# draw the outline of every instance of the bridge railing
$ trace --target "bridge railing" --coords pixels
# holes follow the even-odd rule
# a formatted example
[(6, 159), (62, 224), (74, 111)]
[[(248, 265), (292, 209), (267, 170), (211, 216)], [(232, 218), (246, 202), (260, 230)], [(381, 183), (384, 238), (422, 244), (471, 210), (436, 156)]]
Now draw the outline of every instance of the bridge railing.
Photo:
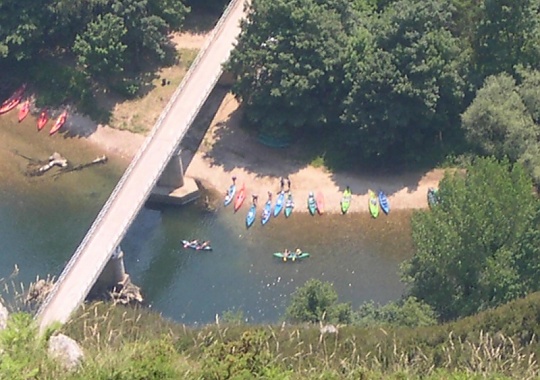
[[(117, 198), (119, 193), (151, 143), (152, 143), (164, 120), (201, 62), (206, 55), (209, 48), (221, 31), (230, 13), (242, 0), (232, 0), (228, 5), (210, 35), (192, 63), (187, 73), (158, 118), (151, 131), (141, 146), (107, 200), (75, 252), (72, 256), (59, 277), (55, 285), (37, 312), (38, 317), (42, 314), (56, 294), (63, 281), (77, 261), (90, 240), (94, 237), (95, 232)], [(184, 127), (184, 131), (179, 137), (176, 145), (168, 154), (166, 160), (160, 164), (160, 168), (147, 184), (146, 191), (142, 192), (137, 203), (139, 209), (154, 186), (163, 170), (174, 154), (181, 139), (199, 112), (223, 71), (222, 67), (215, 74), (206, 89), (200, 103)], [(119, 244), (136, 215), (135, 212), (128, 220), (124, 227), (116, 235), (115, 239), (108, 248), (110, 255)], [(91, 278), (82, 293), (83, 297), (88, 293), (100, 274), (107, 262), (97, 264), (96, 275)]]

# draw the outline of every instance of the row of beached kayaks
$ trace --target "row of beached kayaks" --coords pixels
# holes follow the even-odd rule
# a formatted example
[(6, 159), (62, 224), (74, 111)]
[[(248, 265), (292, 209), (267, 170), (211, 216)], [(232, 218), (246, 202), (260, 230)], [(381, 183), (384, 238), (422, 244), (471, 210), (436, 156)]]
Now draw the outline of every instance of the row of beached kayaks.
[[(261, 217), (261, 224), (264, 225), (270, 220), (272, 216), (277, 217), (283, 209), (284, 214), (287, 218), (291, 215), (294, 208), (294, 201), (293, 196), (290, 190), (286, 192), (282, 190), (278, 194), (276, 198), (275, 204), (273, 204), (270, 195), (262, 208)], [(370, 213), (374, 218), (378, 217), (380, 208), (387, 215), (390, 211), (390, 205), (387, 197), (383, 190), (379, 190), (378, 194), (370, 190), (369, 193), (369, 209)], [(246, 188), (244, 183), (238, 192), (237, 187), (234, 180), (227, 190), (224, 200), (224, 206), (227, 206), (234, 202), (234, 212), (238, 211), (242, 205), (246, 197)], [(317, 214), (322, 215), (325, 210), (325, 201), (323, 193), (320, 191), (315, 194), (310, 191), (307, 201), (307, 207), (310, 214), (313, 215)], [(350, 208), (352, 196), (351, 190), (348, 186), (343, 193), (340, 205), (342, 213), (346, 214)], [(246, 216), (246, 225), (249, 229), (256, 219), (257, 213), (257, 205), (255, 201), (250, 206), (249, 210)]]
[[(26, 87), (26, 84), (24, 84), (19, 88), (7, 99), (0, 105), (0, 115), (10, 111), (20, 104), (23, 98)], [(50, 130), (48, 135), (52, 135), (59, 131), (61, 127), (65, 124), (68, 113), (65, 109), (57, 118)], [(38, 118), (37, 125), (37, 130), (40, 131), (45, 127), (49, 119), (49, 114), (47, 109), (42, 109)], [(18, 121), (21, 122), (27, 117), (30, 112), (30, 100), (23, 101), (24, 102), (19, 110), (18, 117)]]

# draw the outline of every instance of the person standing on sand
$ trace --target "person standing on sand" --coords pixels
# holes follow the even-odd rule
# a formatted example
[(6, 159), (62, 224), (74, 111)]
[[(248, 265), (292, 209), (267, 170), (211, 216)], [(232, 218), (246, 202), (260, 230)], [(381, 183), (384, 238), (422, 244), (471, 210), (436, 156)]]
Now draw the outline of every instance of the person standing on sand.
[(268, 191), (268, 200), (271, 201), (272, 201), (272, 192), (270, 191)]
[(287, 176), (287, 181), (288, 189), (289, 193), (291, 189), (291, 182), (289, 178)]
[(232, 179), (233, 184), (235, 184), (237, 177), (235, 176), (233, 176)]
[(257, 204), (258, 196), (257, 194), (252, 194), (252, 202), (255, 206)]
[(284, 189), (285, 179), (282, 177), (280, 177), (280, 190), (283, 191)]

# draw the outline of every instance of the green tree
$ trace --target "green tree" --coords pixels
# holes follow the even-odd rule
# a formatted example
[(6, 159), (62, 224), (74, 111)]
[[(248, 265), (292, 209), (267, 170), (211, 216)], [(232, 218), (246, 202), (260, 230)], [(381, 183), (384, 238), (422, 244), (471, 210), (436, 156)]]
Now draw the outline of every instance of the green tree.
[(349, 323), (351, 320), (351, 308), (349, 304), (341, 303), (337, 303), (338, 296), (331, 283), (327, 282), (322, 282), (316, 279), (311, 279), (293, 293), (290, 303), (286, 311), (286, 317), (295, 322), (309, 322), (313, 323), (325, 321), (333, 323)]
[(539, 128), (534, 122), (518, 91), (515, 80), (509, 75), (504, 73), (499, 75), (486, 78), (484, 85), (477, 93), (475, 98), (462, 116), (462, 126), (469, 141), (481, 148), (484, 153), (500, 158), (507, 156), (513, 161), (518, 160), (527, 149), (529, 142), (536, 142), (539, 135)]
[(519, 64), (536, 66), (540, 56), (540, 28), (540, 19), (538, 15), (538, 2), (534, 0), (482, 0), (481, 5), (481, 16), (477, 26), (473, 42), (475, 60), (478, 70), (483, 76), (494, 75), (502, 72), (513, 73), (515, 66)]
[(233, 52), (227, 66), (237, 79), (233, 88), (234, 94), (243, 101), (246, 117), (250, 124), (271, 135), (293, 135), (304, 129), (323, 126), (330, 120), (338, 120), (340, 105), (338, 92), (341, 87), (343, 53), (347, 42), (346, 28), (349, 23), (349, 7), (346, 1), (340, 0), (329, 2), (324, 2), (313, 0), (256, 0), (252, 2), (246, 21), (242, 21), (242, 31), (236, 48)]
[(447, 172), (438, 189), (442, 202), (430, 211), (420, 211), (414, 214), (412, 220), (412, 234), (416, 249), (415, 256), (403, 265), (404, 280), (410, 284), (409, 293), (433, 307), (444, 320), (472, 314), (484, 309), (498, 305), (538, 289), (538, 283), (532, 283), (525, 268), (537, 268), (540, 258), (532, 252), (523, 251), (524, 237), (533, 233), (540, 227), (532, 216), (537, 212), (538, 202), (532, 193), (532, 183), (521, 164), (510, 165), (507, 161), (499, 162), (493, 158), (480, 158), (465, 171)]
[(397, 155), (403, 160), (403, 152), (413, 152), (433, 143), (444, 131), (454, 131), (464, 96), (464, 68), (459, 41), (447, 28), (452, 23), (449, 3), (436, 0), (403, 0), (389, 4), (381, 15), (368, 25), (371, 37), (360, 39), (359, 49), (351, 49), (347, 61), (347, 79), (350, 90), (345, 102), (345, 108), (342, 118), (347, 127), (342, 130), (346, 141), (366, 157)]
[(86, 31), (81, 35), (77, 35), (73, 48), (74, 53), (78, 54), (78, 61), (80, 65), (84, 67), (87, 72), (93, 75), (108, 77), (119, 74), (123, 69), (125, 57), (125, 53), (127, 46), (121, 42), (126, 33), (126, 29), (121, 18), (112, 14), (106, 14), (102, 17), (100, 14), (96, 20), (88, 25)]
[(363, 327), (383, 326), (387, 325), (399, 327), (411, 327), (428, 326), (437, 324), (437, 315), (432, 307), (423, 302), (418, 300), (414, 297), (408, 297), (398, 302), (390, 302), (383, 306), (377, 305), (373, 302), (369, 302), (362, 304), (354, 316), (354, 323)]
[(8, 58), (18, 61), (31, 58), (35, 55), (37, 46), (41, 46), (41, 39), (44, 33), (44, 28), (41, 22), (43, 17), (43, 10), (40, 2), (23, 2), (12, 0), (3, 0), (0, 4), (0, 58)]

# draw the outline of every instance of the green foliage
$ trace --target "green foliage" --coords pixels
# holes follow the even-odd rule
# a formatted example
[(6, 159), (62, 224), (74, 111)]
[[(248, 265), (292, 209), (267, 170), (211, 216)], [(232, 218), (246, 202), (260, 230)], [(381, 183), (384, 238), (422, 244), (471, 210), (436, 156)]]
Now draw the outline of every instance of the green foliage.
[(0, 359), (0, 378), (4, 379), (17, 380), (40, 378), (40, 362), (43, 358), (43, 347), (40, 342), (37, 335), (37, 329), (34, 324), (31, 315), (22, 313), (11, 314), (8, 320), (7, 328), (0, 332), (0, 348), (2, 352)]
[(538, 141), (540, 134), (539, 115), (537, 105), (540, 105), (540, 93), (537, 86), (540, 82), (540, 74), (536, 71), (527, 70), (523, 68), (519, 70), (521, 78), (521, 84), (517, 85), (515, 80), (509, 75), (504, 73), (487, 78), (482, 88), (478, 91), (474, 100), (462, 116), (462, 127), (471, 145), (478, 147), (485, 153), (500, 158), (509, 157), (512, 162), (519, 161), (523, 163), (538, 184), (540, 180), (540, 148)]
[[(466, 172), (447, 173), (440, 184), (439, 192), (442, 202), (430, 212), (421, 211), (414, 214), (412, 222), (413, 237), (416, 247), (416, 254), (404, 267), (405, 280), (410, 284), (410, 294), (424, 301), (433, 307), (444, 320), (472, 314), (478, 311), (504, 303), (538, 289), (538, 285), (532, 283), (523, 266), (536, 267), (539, 259), (533, 252), (525, 253), (521, 247), (523, 237), (539, 227), (533, 217), (538, 207), (538, 203), (531, 193), (532, 185), (521, 164), (512, 166), (507, 162), (500, 163), (491, 158), (477, 160)], [(526, 263), (521, 261), (525, 257), (533, 262)]]
[(88, 24), (86, 31), (81, 35), (77, 35), (74, 43), (73, 50), (78, 56), (78, 62), (90, 75), (108, 77), (122, 73), (125, 59), (125, 53), (127, 46), (121, 42), (126, 33), (123, 21), (120, 17), (111, 14), (107, 14), (102, 17), (100, 14), (95, 21)]
[(344, 140), (364, 157), (396, 156), (403, 160), (403, 154), (410, 154), (432, 144), (444, 133), (454, 133), (456, 114), (461, 109), (464, 96), (464, 76), (465, 68), (458, 39), (447, 29), (451, 22), (451, 9), (447, 3), (435, 0), (403, 0), (394, 2), (386, 7), (379, 18), (371, 17), (367, 29), (355, 37), (346, 64), (346, 79), (350, 90), (346, 98), (342, 120), (347, 126), (341, 130)]
[(202, 378), (211, 380), (230, 379), (254, 379), (258, 378), (267, 379), (287, 379), (291, 373), (284, 371), (274, 365), (272, 355), (266, 344), (268, 337), (264, 331), (258, 331), (256, 330), (243, 333), (240, 339), (223, 342), (216, 341), (208, 347), (203, 355), (202, 368)]
[(540, 39), (540, 26), (538, 14), (538, 4), (536, 0), (514, 0), (510, 2), (506, 0), (483, 0), (480, 7), (481, 15), (473, 39), (475, 62), (479, 71), (485, 76), (497, 74), (501, 72), (514, 73), (516, 65), (536, 65), (540, 57), (539, 45)]
[(36, 54), (36, 49), (40, 44), (44, 31), (41, 25), (42, 19), (42, 7), (40, 2), (23, 2), (12, 0), (5, 0), (0, 3), (0, 59), (4, 58), (19, 61), (31, 58)]
[(308, 322), (313, 323), (326, 321), (332, 323), (348, 323), (351, 321), (352, 313), (350, 305), (342, 303), (337, 304), (338, 296), (331, 283), (327, 282), (322, 282), (316, 279), (311, 279), (293, 293), (291, 300), (286, 312), (287, 319), (297, 322)]
[(523, 153), (529, 141), (536, 141), (540, 131), (533, 121), (517, 90), (515, 80), (507, 74), (501, 74), (494, 77), (487, 77), (483, 87), (478, 91), (474, 100), (462, 116), (462, 125), (470, 142), (476, 144), (482, 148), (483, 152), (489, 155), (493, 155), (499, 159), (508, 156), (512, 161), (516, 161)]
[(89, 363), (80, 378), (85, 379), (108, 380), (108, 379), (123, 380), (148, 380), (171, 379), (179, 379), (183, 378), (184, 367), (177, 362), (177, 354), (172, 343), (167, 338), (161, 339), (154, 339), (148, 342), (138, 342), (126, 345), (119, 350), (116, 355), (106, 358), (99, 363), (94, 362)]
[(406, 327), (411, 327), (428, 326), (437, 324), (437, 316), (433, 309), (425, 303), (416, 299), (415, 297), (408, 297), (398, 302), (390, 302), (384, 306), (376, 305), (372, 302), (368, 302), (361, 305), (359, 309), (355, 314), (354, 319), (354, 324), (365, 327), (385, 326)]
[(247, 120), (265, 134), (272, 136), (295, 136), (310, 128), (323, 126), (330, 121), (338, 119), (340, 107), (338, 94), (342, 75), (342, 59), (347, 41), (346, 31), (351, 21), (348, 2), (344, 0), (337, 0), (329, 3), (312, 0), (259, 0), (252, 2), (247, 19), (242, 22), (242, 30), (236, 49), (232, 54), (227, 67), (235, 76), (237, 80), (233, 87), (234, 94), (243, 101)]

